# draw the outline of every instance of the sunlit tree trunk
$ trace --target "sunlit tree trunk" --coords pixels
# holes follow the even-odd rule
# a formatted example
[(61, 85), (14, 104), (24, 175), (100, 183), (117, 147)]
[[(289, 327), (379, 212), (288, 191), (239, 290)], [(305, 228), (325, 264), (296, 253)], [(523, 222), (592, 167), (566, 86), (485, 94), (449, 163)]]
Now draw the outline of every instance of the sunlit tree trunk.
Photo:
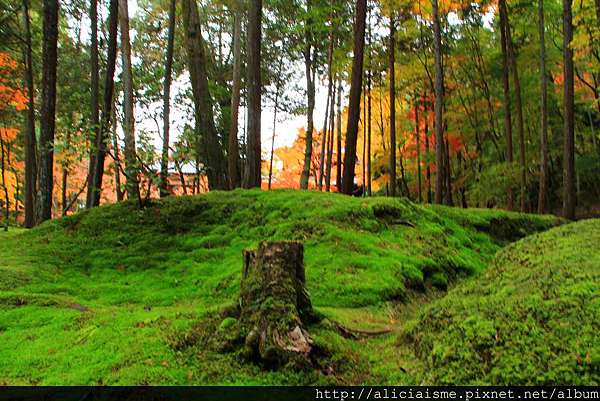
[(346, 144), (344, 157), (343, 192), (349, 194), (353, 193), (356, 158), (356, 151), (358, 135), (358, 125), (360, 114), (360, 104), (362, 84), (363, 61), (365, 37), (366, 9), (366, 0), (357, 0), (356, 9), (356, 15), (354, 27), (353, 61), (352, 66), (350, 95), (349, 100), (347, 132), (346, 135)]
[(438, 5), (438, 0), (432, 0), (434, 32), (435, 73), (435, 82), (434, 86), (435, 92), (435, 139), (436, 161), (436, 181), (435, 202), (441, 204), (443, 201), (445, 179), (444, 162), (444, 147), (443, 124), (444, 80), (443, 76), (441, 40), (441, 30)]
[(247, 70), (248, 74), (247, 84), (248, 88), (248, 118), (247, 169), (247, 179), (246, 183), (248, 188), (256, 187), (260, 188), (261, 182), (261, 30), (262, 8), (262, 0), (250, 0), (250, 4), (248, 20)]
[(182, 11), (185, 34), (185, 46), (187, 51), (188, 67), (193, 95), (197, 137), (196, 150), (198, 156), (202, 155), (202, 161), (205, 167), (209, 190), (220, 189), (227, 189), (229, 186), (226, 172), (227, 168), (223, 151), (214, 122), (214, 115), (212, 101), (209, 89), (206, 55), (196, 0), (182, 0)]
[(330, 104), (329, 123), (329, 135), (327, 151), (326, 176), (326, 191), (329, 192), (331, 187), (331, 178), (332, 164), (334, 136), (335, 124), (334, 126), (335, 116), (335, 99), (337, 94), (337, 90), (335, 84), (335, 80), (334, 78), (333, 92), (331, 98)]
[(35, 224), (35, 204), (37, 173), (37, 150), (35, 128), (35, 109), (34, 98), (35, 94), (34, 85), (32, 55), (31, 32), (29, 10), (29, 0), (23, 0), (23, 17), (24, 43), (23, 47), (24, 69), (24, 80), (28, 95), (27, 106), (25, 121), (25, 131), (24, 135), (25, 151), (25, 228), (32, 228)]
[(119, 202), (123, 200), (123, 194), (121, 180), (121, 169), (120, 152), (118, 140), (117, 129), (116, 131), (117, 125), (116, 107), (113, 100), (113, 106), (111, 110), (111, 126), (113, 145), (114, 158), (115, 192), (117, 201)]
[(563, 180), (564, 195), (563, 196), (563, 213), (565, 218), (571, 219), (575, 218), (576, 197), (575, 182), (575, 148), (574, 125), (574, 81), (573, 52), (570, 46), (573, 39), (572, 10), (572, 0), (563, 0), (563, 50), (564, 96), (564, 129)]
[(90, 131), (88, 177), (87, 175), (88, 189), (86, 204), (88, 208), (92, 206), (92, 198), (93, 192), (89, 189), (93, 189), (93, 174), (95, 166), (96, 146), (97, 139), (100, 134), (99, 111), (99, 70), (98, 47), (98, 27), (97, 4), (97, 0), (91, 0), (89, 14), (91, 28), (90, 37), (91, 35), (90, 50), (90, 73), (91, 77), (90, 100), (90, 118), (91, 124)]
[(42, 63), (42, 89), (40, 147), (39, 186), (39, 204), (40, 212), (38, 221), (42, 222), (51, 218), (53, 194), (54, 139), (55, 131), (56, 91), (57, 63), (58, 27), (59, 11), (59, 0), (43, 0), (43, 40)]
[(342, 192), (342, 138), (341, 115), (342, 113), (341, 106), (342, 88), (341, 79), (338, 80), (337, 103), (337, 128), (336, 151), (336, 159), (337, 163), (336, 168), (336, 185), (338, 192)]
[(279, 62), (277, 74), (275, 78), (276, 82), (275, 89), (274, 105), (273, 118), (273, 125), (271, 142), (270, 161), (269, 166), (268, 189), (271, 190), (272, 182), (273, 169), (274, 149), (275, 140), (276, 134), (277, 116), (279, 96), (281, 81), (280, 77), (282, 69), (283, 57), (280, 57)]
[(389, 195), (393, 197), (396, 195), (396, 184), (397, 180), (396, 175), (396, 148), (395, 99), (395, 22), (393, 14), (390, 18), (389, 50), (389, 77), (390, 81), (389, 85), (390, 97), (390, 161), (389, 167), (390, 169), (389, 188)]
[(422, 202), (422, 189), (421, 166), (421, 157), (420, 140), (419, 117), (419, 103), (416, 91), (414, 95), (415, 119), (415, 127), (416, 149), (417, 176), (418, 188), (418, 202)]
[(233, 66), (231, 108), (231, 116), (230, 129), (228, 141), (228, 165), (229, 185), (231, 189), (240, 187), (241, 183), (238, 137), (239, 112), (241, 83), (241, 31), (242, 9), (241, 0), (235, 0), (234, 23), (233, 48)]
[(165, 63), (165, 70), (163, 90), (163, 142), (161, 158), (160, 183), (159, 186), (160, 196), (163, 197), (170, 195), (168, 188), (169, 147), (170, 137), (170, 93), (172, 78), (173, 52), (174, 45), (175, 27), (176, 0), (170, 0), (167, 45)]
[(133, 94), (133, 83), (131, 59), (131, 48), (129, 34), (129, 29), (128, 0), (119, 0), (119, 20), (121, 39), (122, 78), (123, 90), (123, 103), (124, 115), (122, 127), (124, 132), (125, 146), (124, 152), (125, 158), (125, 174), (127, 194), (129, 199), (140, 200), (140, 192), (139, 188), (136, 150), (135, 129), (134, 103)]
[[(7, 157), (7, 149), (5, 149), (5, 144), (0, 135), (0, 158), (1, 166), (0, 170), (2, 182), (2, 186), (4, 194), (4, 211), (5, 215), (4, 220), (4, 231), (8, 231), (9, 226), (10, 208), (9, 195), (8, 190), (8, 186), (6, 178), (6, 170), (7, 166), (10, 162)], [(7, 142), (6, 147), (9, 147)]]
[(540, 124), (541, 132), (541, 143), (540, 147), (541, 151), (540, 179), (539, 184), (538, 213), (546, 213), (548, 209), (548, 189), (549, 185), (548, 162), (548, 132), (547, 99), (546, 57), (545, 50), (545, 34), (544, 11), (544, 0), (538, 0), (538, 24), (540, 40), (540, 91), (541, 95), (540, 102), (540, 108), (541, 120)]
[(321, 151), (319, 156), (320, 160), (319, 169), (318, 186), (318, 190), (321, 191), (323, 186), (323, 182), (325, 173), (325, 157), (327, 149), (328, 128), (329, 118), (329, 113), (334, 112), (330, 107), (330, 103), (332, 95), (333, 82), (332, 75), (332, 66), (333, 44), (333, 37), (331, 34), (328, 49), (328, 79), (327, 96), (325, 114), (324, 118), (321, 142)]
[(107, 142), (108, 138), (111, 112), (113, 100), (114, 77), (116, 61), (117, 45), (118, 5), (118, 0), (111, 0), (109, 7), (109, 33), (107, 63), (105, 79), (103, 107), (99, 133), (96, 138), (95, 149), (94, 166), (92, 174), (92, 186), (88, 188), (88, 203), (87, 207), (92, 207), (99, 206), (102, 187), (102, 183), (104, 171), (104, 164), (107, 151)]
[[(312, 157), (312, 149), (314, 124), (313, 115), (315, 104), (315, 84), (313, 78), (313, 71), (314, 69), (312, 51), (312, 21), (309, 17), (305, 23), (305, 41), (304, 58), (307, 93), (307, 122), (304, 158), (303, 167), (300, 182), (300, 189), (307, 189), (309, 180)], [(307, 0), (307, 15), (310, 15), (312, 7), (312, 0)]]

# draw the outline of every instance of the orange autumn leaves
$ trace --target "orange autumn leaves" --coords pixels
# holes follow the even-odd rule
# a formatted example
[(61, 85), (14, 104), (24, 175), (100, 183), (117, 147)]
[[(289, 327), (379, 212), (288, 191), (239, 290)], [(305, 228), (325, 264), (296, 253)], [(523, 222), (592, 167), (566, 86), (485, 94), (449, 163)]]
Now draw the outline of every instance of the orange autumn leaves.
[[(19, 172), (23, 170), (24, 166), (22, 161), (17, 160), (15, 149), (16, 148), (15, 141), (20, 130), (9, 125), (14, 120), (13, 116), (15, 112), (20, 112), (27, 109), (27, 94), (18, 85), (18, 63), (6, 53), (0, 52), (0, 115), (2, 123), (0, 123), (0, 147), (3, 173), (1, 183), (3, 196), (7, 191), (8, 197), (8, 203), (15, 203), (19, 189)], [(3, 198), (3, 202), (7, 201)]]

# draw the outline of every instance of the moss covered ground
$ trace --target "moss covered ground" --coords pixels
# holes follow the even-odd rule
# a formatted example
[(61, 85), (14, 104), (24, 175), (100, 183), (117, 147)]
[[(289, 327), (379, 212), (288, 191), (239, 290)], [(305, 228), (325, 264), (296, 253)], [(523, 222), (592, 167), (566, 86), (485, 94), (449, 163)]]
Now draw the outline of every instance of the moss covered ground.
[(405, 328), (404, 339), (415, 350), (423, 364), (422, 378), (426, 383), (458, 384), (564, 384), (599, 385), (600, 378), (600, 220), (588, 220), (562, 226), (540, 234), (528, 237), (501, 250), (489, 268), (475, 278), (464, 281), (442, 298), (430, 304)]
[[(401, 199), (375, 198), (352, 198), (334, 194), (291, 191), (237, 191), (153, 201), (140, 210), (128, 203), (106, 206), (46, 223), (31, 231), (15, 229), (0, 235), (0, 384), (325, 384), (410, 384), (422, 382), (424, 369), (431, 365), (429, 344), (437, 342), (431, 337), (418, 337), (415, 323), (408, 324), (427, 304), (444, 295), (446, 289), (466, 280), (467, 285), (488, 275), (486, 268), (500, 249), (518, 238), (551, 228), (559, 223), (555, 217), (526, 215), (490, 210), (470, 210), (420, 206)], [(235, 353), (216, 353), (195, 340), (203, 322), (238, 301), (243, 249), (268, 239), (304, 240), (306, 277), (314, 308), (329, 319), (308, 328), (316, 343), (326, 351), (319, 369), (266, 371), (244, 361)], [(385, 335), (344, 338), (329, 322), (336, 321), (352, 329), (390, 332)], [(433, 312), (420, 323), (433, 336), (440, 325)], [(477, 380), (466, 377), (448, 377), (441, 375), (426, 377), (432, 381)], [(231, 320), (224, 319), (213, 335), (225, 336)], [(483, 381), (503, 381), (504, 377), (473, 375)], [(590, 290), (581, 276), (580, 292)], [(520, 250), (519, 245), (507, 249)]]

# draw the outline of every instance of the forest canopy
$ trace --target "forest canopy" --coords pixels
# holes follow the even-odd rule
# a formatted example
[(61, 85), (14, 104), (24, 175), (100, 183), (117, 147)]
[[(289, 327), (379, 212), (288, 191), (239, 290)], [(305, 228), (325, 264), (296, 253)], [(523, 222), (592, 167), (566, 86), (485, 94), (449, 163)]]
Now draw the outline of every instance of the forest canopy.
[(129, 198), (141, 204), (149, 198), (247, 187), (312, 189), (367, 196), (378, 195), (403, 196), (415, 201), (559, 214), (569, 218), (597, 214), (600, 164), (600, 23), (600, 4), (596, 0), (568, 1), (483, 0), (473, 1), (419, 0), (344, 1), (136, 0), (2, 0), (0, 36), (0, 111), (2, 118), (2, 202), (5, 222), (16, 221), (30, 227), (46, 219)]

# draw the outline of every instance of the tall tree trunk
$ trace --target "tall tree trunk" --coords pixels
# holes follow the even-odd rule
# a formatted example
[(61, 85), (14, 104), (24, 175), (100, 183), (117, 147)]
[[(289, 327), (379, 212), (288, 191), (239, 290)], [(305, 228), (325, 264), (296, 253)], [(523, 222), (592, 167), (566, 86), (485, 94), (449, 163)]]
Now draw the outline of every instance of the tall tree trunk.
[(565, 218), (571, 219), (575, 218), (576, 197), (575, 184), (575, 147), (574, 124), (574, 81), (573, 52), (570, 46), (573, 39), (572, 10), (571, 0), (563, 0), (563, 33), (564, 37), (563, 41), (564, 103), (564, 126), (563, 185), (564, 189), (563, 206), (563, 213)]
[(330, 104), (329, 123), (329, 135), (327, 151), (326, 176), (326, 181), (325, 183), (327, 192), (330, 192), (331, 184), (332, 158), (333, 156), (333, 149), (334, 137), (335, 123), (334, 125), (335, 117), (335, 100), (337, 93), (335, 83), (336, 79), (334, 78), (333, 92), (331, 98)]
[(247, 155), (247, 187), (250, 188), (256, 187), (260, 188), (261, 184), (261, 29), (262, 7), (262, 0), (250, 0), (250, 4), (248, 21), (247, 68), (248, 77), (247, 81), (248, 89), (248, 132)]
[[(62, 167), (61, 199), (62, 216), (66, 216), (68, 209), (69, 205), (68, 194), (68, 178), (69, 170), (67, 160)], [(66, 132), (66, 150), (68, 151), (71, 146), (71, 134), (68, 129)]]
[(362, 87), (363, 58), (365, 43), (365, 23), (367, 15), (367, 0), (357, 0), (356, 5), (356, 17), (354, 21), (354, 56), (352, 60), (352, 79), (350, 83), (350, 97), (348, 107), (348, 126), (346, 130), (346, 149), (344, 155), (344, 175), (342, 185), (343, 193), (351, 195), (354, 188), (354, 168), (356, 164), (356, 142), (358, 138), (358, 121), (360, 117), (360, 94)]
[(418, 202), (421, 203), (422, 201), (422, 190), (421, 157), (420, 140), (419, 117), (419, 103), (416, 91), (414, 96), (415, 102), (415, 129), (416, 147), (417, 169), (418, 193)]
[(372, 117), (372, 107), (371, 84), (371, 70), (369, 69), (367, 73), (367, 195), (370, 196), (372, 195), (372, 164), (371, 153), (372, 125), (371, 121)]
[(92, 186), (88, 188), (88, 207), (94, 207), (99, 206), (102, 188), (102, 183), (104, 171), (104, 164), (107, 151), (107, 142), (108, 138), (111, 112), (113, 100), (114, 82), (114, 77), (116, 61), (117, 47), (118, 4), (118, 0), (110, 0), (109, 9), (109, 36), (108, 45), (107, 66), (105, 78), (103, 106), (99, 132), (96, 138), (95, 149), (94, 166), (92, 174)]
[(40, 135), (39, 195), (39, 205), (40, 209), (39, 222), (47, 220), (52, 217), (53, 176), (54, 156), (55, 115), (56, 105), (57, 50), (58, 36), (59, 0), (43, 0), (43, 41), (42, 64), (43, 71), (42, 78), (41, 130)]
[(342, 137), (341, 116), (342, 112), (341, 108), (342, 86), (341, 79), (338, 80), (337, 103), (337, 128), (336, 151), (336, 183), (337, 191), (341, 193), (342, 191)]
[(176, 0), (170, 0), (167, 45), (165, 63), (165, 70), (163, 90), (163, 142), (161, 158), (160, 183), (159, 187), (160, 195), (162, 198), (170, 195), (168, 188), (169, 147), (170, 137), (170, 93), (172, 78), (173, 52), (174, 45), (175, 27)]
[(547, 212), (548, 208), (548, 191), (549, 183), (548, 160), (548, 138), (547, 93), (546, 65), (545, 44), (544, 2), (545, 0), (538, 0), (538, 24), (540, 39), (540, 85), (541, 89), (540, 108), (541, 120), (540, 124), (541, 132), (541, 154), (540, 177), (539, 186), (538, 213), (542, 214)]
[(393, 11), (390, 20), (389, 53), (390, 85), (389, 89), (390, 93), (390, 164), (389, 195), (393, 197), (396, 195), (396, 185), (397, 181), (396, 174), (396, 132), (395, 99), (395, 91), (396, 93), (395, 84), (395, 21)]
[(272, 183), (273, 165), (274, 151), (274, 147), (276, 132), (277, 117), (279, 94), (281, 82), (280, 79), (282, 68), (283, 57), (280, 57), (277, 75), (275, 78), (276, 82), (275, 94), (274, 103), (273, 122), (273, 126), (271, 142), (271, 146), (269, 168), (268, 189), (271, 190)]
[(436, 162), (436, 180), (435, 203), (441, 204), (443, 201), (445, 179), (444, 162), (444, 147), (443, 124), (444, 82), (442, 62), (441, 26), (439, 17), (438, 0), (432, 0), (434, 32), (435, 73), (435, 82), (434, 86), (435, 92), (435, 140)]
[[(305, 40), (304, 59), (307, 90), (307, 122), (304, 158), (303, 166), (300, 183), (300, 189), (308, 189), (308, 185), (312, 158), (312, 149), (314, 124), (313, 115), (315, 104), (315, 84), (313, 78), (313, 71), (314, 69), (312, 51), (312, 21), (309, 16), (305, 24)], [(312, 7), (312, 0), (307, 0), (307, 15), (310, 15)]]
[(450, 156), (449, 141), (446, 137), (445, 144), (445, 148), (444, 155), (445, 159), (444, 164), (445, 174), (444, 172), (445, 180), (445, 204), (450, 206), (454, 206), (453, 198), (451, 172), (451, 161)]
[(123, 193), (121, 185), (121, 170), (120, 153), (117, 133), (116, 108), (113, 102), (113, 106), (111, 112), (111, 127), (113, 143), (114, 159), (115, 166), (114, 170), (115, 178), (115, 184), (116, 198), (118, 202), (123, 201)]
[(139, 188), (136, 150), (135, 129), (134, 101), (133, 96), (133, 84), (131, 60), (131, 48), (129, 34), (128, 0), (119, 0), (119, 13), (118, 11), (121, 39), (122, 78), (124, 99), (123, 106), (124, 111), (123, 126), (125, 147), (124, 152), (126, 186), (128, 198), (140, 201), (140, 192)]
[(433, 197), (431, 181), (430, 151), (429, 131), (429, 127), (427, 111), (426, 92), (424, 92), (423, 97), (424, 120), (425, 122), (424, 130), (425, 138), (426, 165), (426, 171), (427, 193), (427, 203), (431, 204), (433, 200)]
[(328, 51), (328, 78), (327, 97), (323, 128), (322, 135), (320, 159), (320, 171), (318, 181), (318, 188), (320, 192), (323, 187), (323, 182), (325, 174), (325, 157), (328, 147), (327, 140), (328, 136), (329, 114), (334, 112), (330, 105), (333, 94), (332, 58), (333, 56), (333, 33), (330, 32)]
[(362, 116), (363, 140), (362, 155), (361, 159), (362, 163), (362, 196), (366, 196), (367, 178), (366, 151), (367, 143), (367, 116), (366, 85), (363, 85), (363, 97), (362, 110), (363, 118)]
[(35, 94), (33, 72), (31, 34), (29, 10), (29, 0), (23, 0), (23, 20), (24, 38), (23, 55), (25, 68), (24, 69), (24, 80), (28, 95), (28, 107), (26, 111), (24, 140), (25, 146), (25, 227), (30, 228), (34, 226), (36, 222), (35, 211), (35, 204), (37, 173), (37, 150), (35, 128), (35, 109), (34, 98)]
[(228, 165), (229, 185), (231, 189), (237, 188), (241, 186), (240, 161), (238, 139), (238, 133), (241, 80), (241, 32), (242, 10), (241, 1), (235, 1), (234, 22), (233, 47), (233, 67), (231, 107), (231, 114), (230, 129), (228, 141)]
[[(506, 141), (506, 162), (512, 165), (513, 159), (512, 129), (511, 106), (510, 94), (509, 73), (508, 47), (507, 28), (508, 23), (507, 18), (507, 9), (505, 0), (499, 0), (500, 27), (501, 37), (502, 62), (503, 78), (503, 83), (504, 109), (505, 113), (504, 118), (504, 129)], [(507, 208), (511, 211), (514, 207), (514, 197), (512, 187), (509, 187), (508, 192), (508, 203)]]
[(360, 104), (362, 84), (363, 59), (364, 51), (366, 14), (367, 4), (366, 0), (357, 0), (356, 9), (356, 16), (354, 25), (353, 54), (350, 95), (349, 99), (348, 118), (345, 153), (344, 155), (343, 192), (346, 194), (352, 194), (354, 185), (355, 168), (356, 160), (356, 151), (358, 135), (358, 125), (360, 114)]
[(91, 86), (90, 91), (90, 113), (91, 117), (90, 138), (89, 163), (87, 180), (88, 182), (88, 189), (86, 203), (86, 207), (91, 207), (93, 200), (93, 193), (91, 190), (94, 186), (94, 174), (96, 151), (97, 153), (96, 145), (100, 133), (99, 110), (99, 66), (98, 43), (98, 27), (97, 0), (91, 0), (89, 13), (91, 25), (90, 64), (90, 82)]
[(182, 11), (185, 30), (185, 42), (188, 59), (188, 66), (194, 101), (195, 116), (198, 139), (196, 146), (198, 155), (202, 155), (208, 181), (208, 189), (227, 189), (229, 185), (226, 175), (226, 162), (214, 122), (214, 116), (211, 96), (209, 91), (207, 67), (207, 62), (196, 0), (182, 0)]
[[(4, 224), (4, 231), (8, 231), (9, 224), (10, 210), (9, 195), (8, 190), (8, 186), (6, 178), (6, 168), (10, 161), (11, 160), (7, 160), (6, 154), (8, 153), (7, 149), (5, 152), (5, 144), (0, 135), (0, 144), (1, 166), (0, 170), (2, 181), (2, 186), (4, 194), (4, 200), (5, 205), (4, 213), (5, 211)], [(8, 147), (8, 142), (6, 146)]]
[(516, 57), (514, 50), (508, 13), (506, 15), (506, 36), (508, 55), (510, 66), (512, 72), (515, 95), (515, 105), (517, 116), (517, 132), (519, 144), (520, 179), (520, 212), (526, 212), (526, 177), (525, 144), (521, 89), (520, 81)]

